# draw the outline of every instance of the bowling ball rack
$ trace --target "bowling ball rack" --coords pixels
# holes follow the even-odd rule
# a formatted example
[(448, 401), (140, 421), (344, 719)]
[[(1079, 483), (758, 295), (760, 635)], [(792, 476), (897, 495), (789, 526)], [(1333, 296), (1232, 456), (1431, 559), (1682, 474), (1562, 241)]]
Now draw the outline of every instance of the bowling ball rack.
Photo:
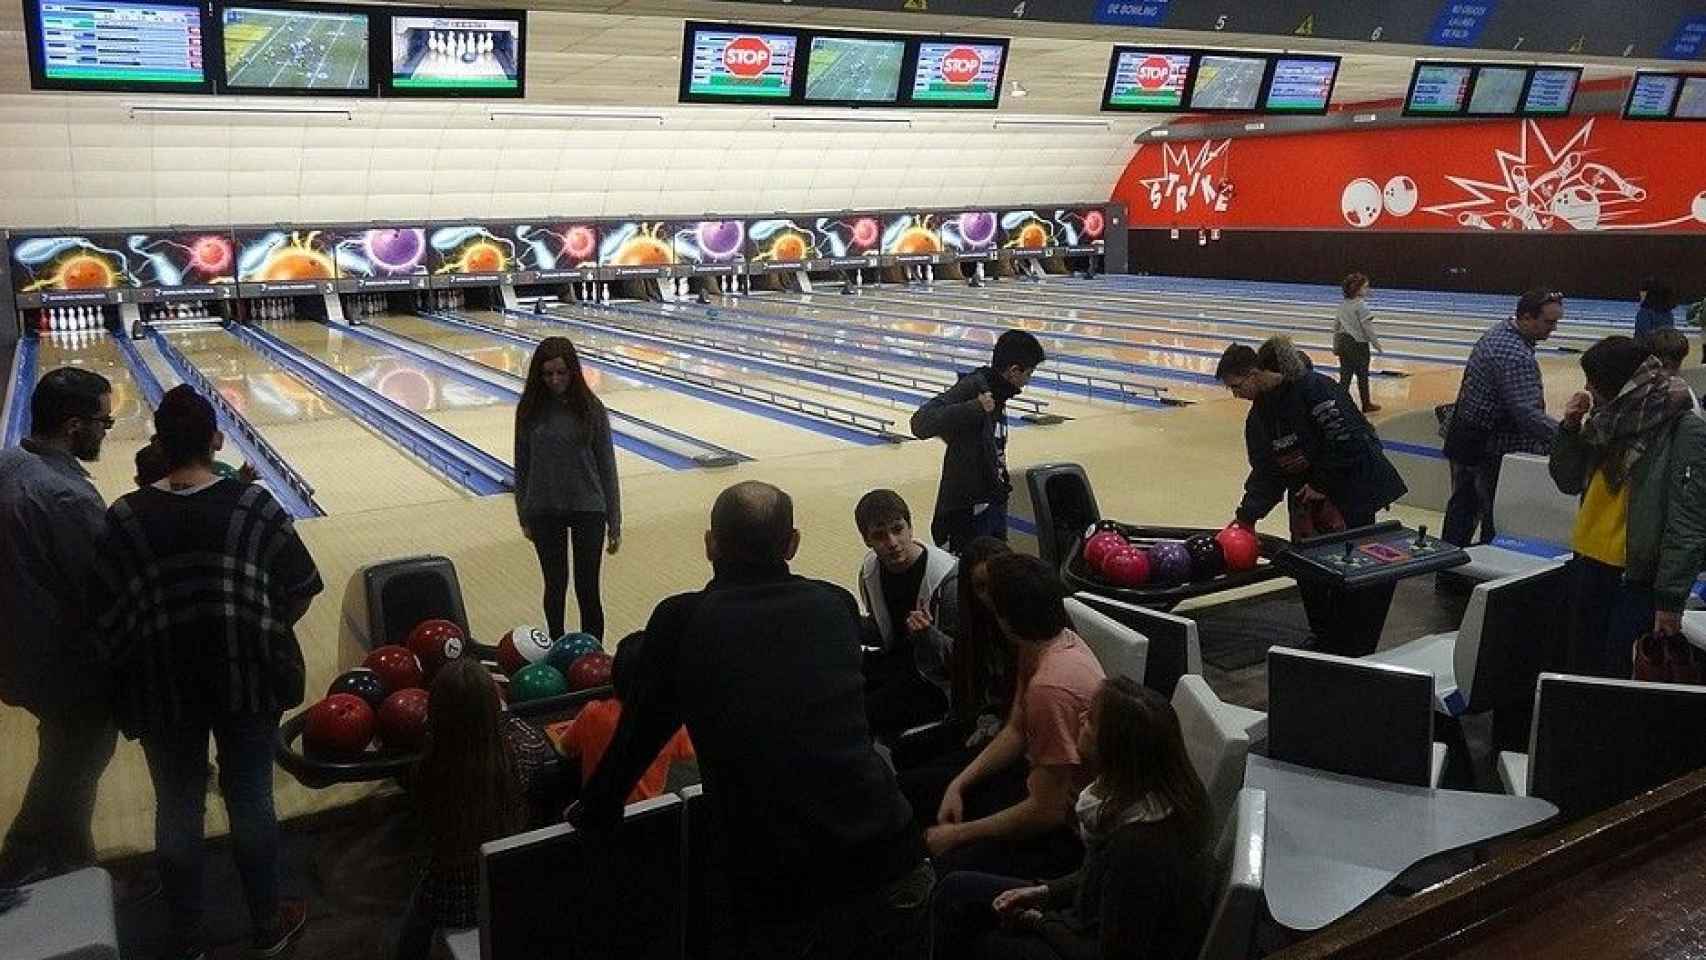
[[(1138, 606), (1166, 611), (1186, 600), (1242, 587), (1287, 575), (1274, 561), (1292, 546), (1285, 539), (1258, 533), (1259, 555), (1258, 565), (1249, 570), (1225, 574), (1208, 580), (1127, 588), (1113, 586), (1091, 570), (1082, 555), (1085, 538), (1082, 534), (1074, 540), (1061, 567), (1060, 574), (1067, 587), (1074, 593), (1083, 592)], [(1216, 534), (1218, 528), (1201, 528), (1136, 525), (1114, 522), (1112, 527), (1129, 541), (1141, 547), (1160, 541), (1182, 541), (1194, 536)]]
[[(354, 757), (321, 757), (311, 755), (302, 741), (308, 711), (306, 706), (280, 724), (275, 741), (275, 758), (279, 765), (306, 787), (320, 789), (337, 784), (362, 783), (405, 778), (419, 757), (419, 751), (390, 750), (372, 745), (362, 755)], [(541, 729), (548, 724), (574, 717), (587, 703), (613, 697), (613, 688), (605, 686), (526, 702), (509, 704), (508, 712)], [(496, 646), (471, 642), (466, 655), (474, 656), (491, 668), (502, 684), (504, 677), (496, 668)]]

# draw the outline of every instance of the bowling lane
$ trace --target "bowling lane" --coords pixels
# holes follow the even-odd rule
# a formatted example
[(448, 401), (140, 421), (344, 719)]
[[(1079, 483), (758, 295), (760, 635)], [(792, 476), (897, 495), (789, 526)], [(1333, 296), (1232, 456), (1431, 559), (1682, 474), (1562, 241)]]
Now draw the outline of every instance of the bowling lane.
[[(310, 320), (267, 322), (262, 328), (363, 386), (424, 417), (428, 421), (508, 464), (513, 461), (515, 404), (507, 398), (442, 375), (424, 366), (416, 357), (346, 334), (330, 325)], [(622, 476), (663, 471), (663, 467), (618, 447), (615, 452), (618, 471)]]
[[(967, 350), (968, 364), (985, 363), (999, 331), (958, 322), (951, 316), (926, 319), (924, 311), (918, 309), (919, 319), (872, 313), (883, 305), (843, 306), (838, 295), (762, 295), (722, 300), (722, 305), (815, 326), (818, 335), (823, 335), (828, 327), (841, 327), (875, 335), (909, 335)], [(1042, 332), (1038, 334), (1057, 369), (1128, 382), (1165, 385), (1172, 394), (1189, 400), (1225, 395), (1218, 385), (1210, 383), (1215, 361), (1213, 357), (1177, 353), (1157, 344), (1101, 347), (1057, 340)], [(1086, 358), (1141, 364), (1154, 370), (1131, 371), (1083, 363)]]
[(745, 384), (754, 387), (890, 421), (892, 429), (901, 432), (918, 402), (894, 400), (839, 392), (824, 387), (773, 377), (759, 369), (730, 358), (712, 359), (695, 352), (638, 342), (627, 336), (516, 314), (502, 315), (464, 311), (469, 316), (487, 323), (502, 322), (525, 334), (536, 336), (568, 336), (576, 343), (612, 354)]
[[(810, 342), (768, 331), (750, 322), (751, 318), (721, 315), (689, 305), (673, 304), (647, 304), (648, 316), (620, 313), (599, 315), (602, 320), (626, 326), (652, 330), (661, 335), (713, 338), (720, 344), (758, 351), (779, 351), (848, 366), (855, 369), (877, 371), (899, 377), (913, 377), (920, 381), (920, 389), (935, 393), (953, 385), (957, 370), (967, 369), (967, 363), (925, 357), (908, 352), (895, 352), (905, 348), (872, 340), (857, 341), (841, 336), (826, 339), (820, 330), (814, 332), (800, 326), (783, 330), (811, 338)], [(1096, 407), (1081, 399), (1064, 399), (1057, 396), (1033, 397), (1048, 404), (1044, 412), (1075, 418), (1108, 412), (1106, 407)], [(967, 355), (964, 359), (974, 366), (982, 359)], [(882, 351), (886, 356), (873, 357), (869, 351)], [(780, 330), (785, 326), (779, 322), (768, 326)], [(728, 327), (744, 327), (744, 332), (735, 332)]]
[[(928, 292), (884, 289), (877, 294), (883, 311), (908, 315), (963, 317), (976, 323), (1004, 323), (1013, 318), (1035, 332), (1046, 330), (1137, 343), (1164, 343), (1175, 348), (1207, 352), (1213, 360), (1230, 342), (1241, 341), (1255, 344), (1277, 333), (1290, 336), (1298, 346), (1330, 366), (1332, 353), (1331, 319), (1315, 324), (1287, 320), (1230, 322), (1205, 315), (1198, 319), (1185, 319), (1159, 311), (1147, 313), (1133, 309), (1118, 311), (1081, 305), (1062, 305), (1033, 299), (1016, 283), (1011, 290), (983, 291), (954, 287)], [(1462, 365), (1473, 342), (1432, 343), (1404, 340), (1388, 335), (1383, 341), (1388, 354), (1376, 357), (1375, 368), (1409, 373)], [(1081, 344), (1062, 341), (1062, 349), (1075, 350)]]
[(223, 329), (172, 330), (165, 335), (308, 481), (315, 491), (315, 499), (329, 514), (353, 513), (399, 505), (438, 502), (471, 496), (467, 491), (423, 464)]
[[(610, 409), (747, 454), (758, 459), (845, 448), (847, 442), (666, 389), (661, 389), (613, 372), (611, 368), (589, 363), (582, 365), (590, 386)], [(365, 318), (364, 322), (519, 377), (525, 377), (532, 350), (486, 334), (453, 327), (424, 318), (393, 314)], [(469, 318), (501, 327), (507, 323), (504, 315), (468, 310)]]
[(106, 331), (50, 332), (39, 337), (37, 379), (56, 368), (72, 366), (91, 371), (107, 378), (112, 383), (112, 415), (116, 423), (106, 435), (99, 460), (83, 464), (103, 498), (110, 502), (135, 488), (134, 453), (152, 437), (152, 412), (137, 381), (132, 375), (117, 344)]

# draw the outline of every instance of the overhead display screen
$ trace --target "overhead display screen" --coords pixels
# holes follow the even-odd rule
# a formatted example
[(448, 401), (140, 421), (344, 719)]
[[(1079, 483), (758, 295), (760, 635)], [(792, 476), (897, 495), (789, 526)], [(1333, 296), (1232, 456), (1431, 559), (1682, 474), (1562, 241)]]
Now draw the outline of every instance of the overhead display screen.
[(819, 35), (812, 37), (808, 61), (804, 100), (816, 103), (894, 103), (898, 98), (906, 44), (905, 38), (883, 39)]
[(911, 100), (916, 103), (953, 105), (996, 106), (999, 102), (1006, 49), (1006, 43), (935, 41), (926, 40), (919, 43), (911, 90)]
[(800, 35), (771, 28), (745, 28), (735, 25), (698, 23), (689, 21), (686, 26), (680, 99), (689, 102), (781, 102), (792, 97)]
[(1633, 82), (1623, 116), (1632, 119), (1664, 119), (1669, 118), (1682, 86), (1682, 77), (1674, 74), (1638, 73)]
[(192, 2), (111, 2), (107, 0), (26, 0), (25, 13), (28, 54), (33, 88), (44, 89), (186, 92), (211, 92), (211, 76), (204, 64), (202, 7)]
[(1684, 81), (1673, 114), (1676, 119), (1699, 120), (1706, 119), (1706, 76), (1689, 76)]
[(1191, 89), (1190, 106), (1192, 110), (1213, 111), (1254, 111), (1257, 105), (1268, 62), (1267, 57), (1256, 57), (1204, 54), (1200, 59)]
[(1265, 111), (1296, 114), (1325, 113), (1330, 103), (1340, 63), (1339, 58), (1282, 56), (1275, 58), (1267, 91), (1262, 106)]
[(484, 97), (523, 96), (524, 90), (525, 12), (480, 11), (477, 15), (441, 13), (430, 16), (407, 16), (395, 12), (390, 19), (390, 67), (387, 78), (387, 93), (402, 95), (442, 96), (469, 95)]
[(1581, 69), (1572, 67), (1538, 67), (1533, 70), (1523, 102), (1522, 111), (1526, 116), (1562, 116), (1570, 112), (1581, 75)]
[(1154, 50), (1115, 46), (1104, 96), (1103, 109), (1166, 112), (1183, 109), (1186, 85), (1190, 75), (1194, 55), (1187, 51)]
[(1404, 109), (1406, 115), (1442, 116), (1462, 113), (1466, 106), (1474, 68), (1470, 65), (1442, 64), (1417, 62)]
[(238, 280), (243, 283), (287, 283), (299, 281), (329, 281), (336, 277), (335, 258), (332, 235), (324, 230), (271, 228), (237, 230), (235, 234)]
[(1475, 75), (1467, 109), (1470, 114), (1490, 116), (1513, 115), (1519, 111), (1528, 74), (1526, 68), (1504, 67), (1481, 67)]
[(222, 66), (221, 89), (251, 93), (307, 93), (319, 95), (369, 95), (374, 91), (369, 34), (370, 16), (363, 11), (306, 5), (225, 6), (220, 10)]
[(11, 241), (11, 271), (15, 292), (29, 293), (111, 289), (128, 285), (125, 256), (121, 248), (122, 237), (96, 234), (78, 234), (40, 237), (14, 237)]
[(236, 281), (236, 254), (233, 239), (228, 233), (216, 229), (198, 232), (132, 233), (122, 237), (122, 253), (129, 286), (169, 288), (207, 284), (228, 284)]

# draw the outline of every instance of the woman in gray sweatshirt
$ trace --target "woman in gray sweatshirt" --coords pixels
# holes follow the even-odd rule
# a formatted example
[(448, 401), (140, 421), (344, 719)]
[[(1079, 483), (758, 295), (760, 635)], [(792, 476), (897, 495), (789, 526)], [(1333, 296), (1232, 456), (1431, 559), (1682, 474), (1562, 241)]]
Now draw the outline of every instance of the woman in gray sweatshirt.
[(605, 624), (600, 594), (601, 553), (608, 537), (608, 553), (617, 554), (621, 539), (620, 494), (608, 413), (587, 384), (574, 346), (567, 338), (551, 337), (536, 348), (516, 415), (515, 446), (515, 499), (522, 532), (535, 546), (544, 579), (544, 608), (550, 635), (560, 637), (564, 631), (564, 615), (572, 544), (575, 592), (580, 612), (580, 630), (602, 640)]

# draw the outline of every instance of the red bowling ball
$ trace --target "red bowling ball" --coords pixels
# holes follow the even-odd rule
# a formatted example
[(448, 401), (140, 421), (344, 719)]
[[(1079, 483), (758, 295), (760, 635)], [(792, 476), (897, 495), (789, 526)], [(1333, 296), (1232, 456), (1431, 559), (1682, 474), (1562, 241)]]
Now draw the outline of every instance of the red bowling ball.
[(357, 695), (340, 693), (329, 696), (309, 709), (304, 726), (304, 744), (309, 754), (332, 757), (351, 757), (364, 752), (375, 731), (375, 715), (371, 707)]
[(411, 631), (407, 639), (407, 646), (419, 661), (426, 677), (430, 678), (449, 660), (459, 658), (466, 648), (466, 637), (462, 629), (455, 623), (444, 619), (429, 619), (417, 624)]
[(1241, 526), (1230, 525), (1215, 534), (1215, 538), (1222, 548), (1225, 558), (1225, 567), (1227, 572), (1237, 572), (1252, 569), (1256, 566), (1260, 555), (1260, 541), (1255, 533)]
[(1150, 574), (1150, 562), (1147, 552), (1129, 545), (1114, 551), (1103, 563), (1103, 575), (1108, 581), (1119, 587), (1128, 588), (1140, 587), (1149, 581)]
[(387, 698), (377, 714), (377, 729), (379, 741), (387, 748), (407, 751), (418, 750), (423, 744), (426, 736), (429, 698), (426, 690), (416, 688), (398, 691)]
[(567, 673), (567, 678), (570, 691), (581, 691), (609, 685), (612, 677), (613, 659), (610, 655), (600, 652), (582, 654), (572, 663)]
[(1083, 551), (1085, 562), (1092, 571), (1099, 573), (1105, 573), (1104, 564), (1116, 552), (1129, 545), (1120, 533), (1110, 530), (1103, 530), (1094, 534), (1086, 541)]
[(373, 649), (364, 660), (363, 665), (374, 671), (385, 685), (385, 689), (394, 693), (399, 690), (423, 687), (424, 675), (417, 657), (408, 648), (397, 645), (386, 645)]

